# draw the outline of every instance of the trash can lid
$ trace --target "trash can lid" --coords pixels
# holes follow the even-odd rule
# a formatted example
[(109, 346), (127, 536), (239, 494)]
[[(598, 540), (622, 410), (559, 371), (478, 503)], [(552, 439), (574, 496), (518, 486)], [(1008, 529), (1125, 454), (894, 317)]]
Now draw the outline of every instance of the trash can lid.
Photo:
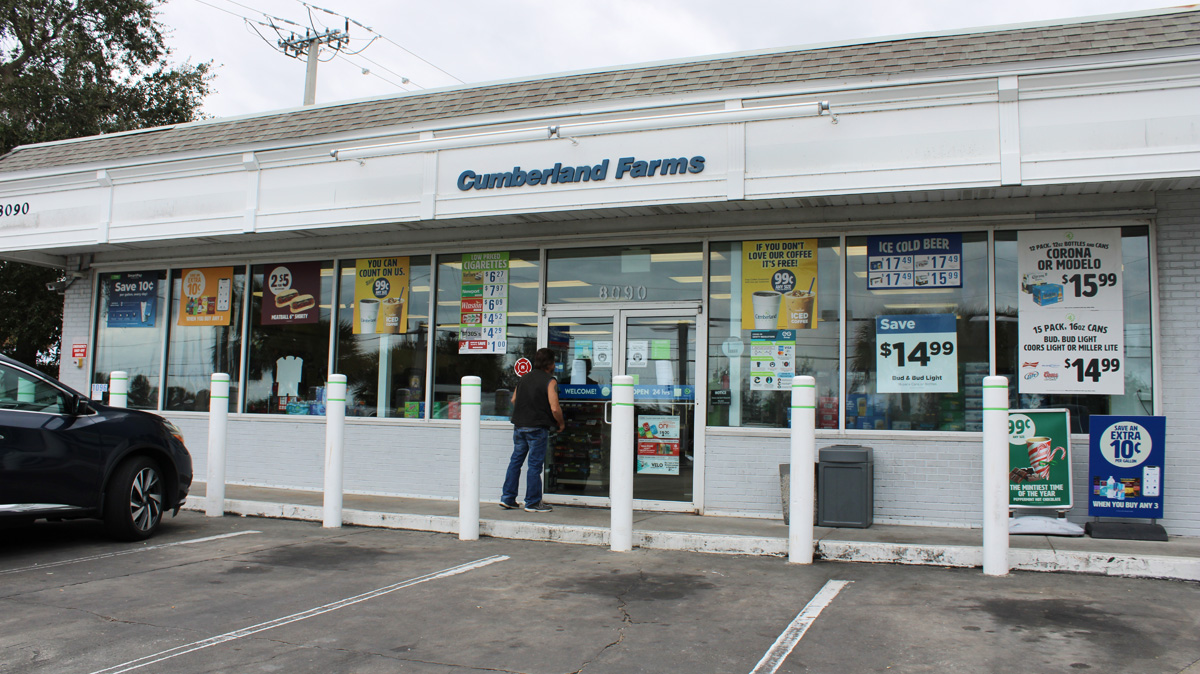
[(834, 445), (819, 449), (819, 461), (824, 462), (852, 463), (871, 462), (873, 458), (873, 448), (857, 445)]

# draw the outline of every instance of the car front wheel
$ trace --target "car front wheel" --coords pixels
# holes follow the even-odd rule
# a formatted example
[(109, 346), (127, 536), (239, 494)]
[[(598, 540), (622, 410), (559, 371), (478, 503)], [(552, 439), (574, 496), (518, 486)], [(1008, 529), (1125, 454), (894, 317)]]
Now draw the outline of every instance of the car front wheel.
[(143, 540), (152, 535), (157, 529), (162, 521), (165, 487), (158, 464), (147, 457), (133, 457), (123, 463), (116, 469), (105, 496), (104, 522), (111, 535), (121, 540)]

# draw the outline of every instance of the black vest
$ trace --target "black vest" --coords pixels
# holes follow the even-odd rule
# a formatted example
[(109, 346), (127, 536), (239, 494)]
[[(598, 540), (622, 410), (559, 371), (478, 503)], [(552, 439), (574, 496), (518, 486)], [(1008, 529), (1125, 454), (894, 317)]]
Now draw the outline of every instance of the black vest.
[(547, 371), (535, 369), (522, 377), (518, 382), (516, 389), (514, 407), (511, 420), (515, 427), (537, 427), (550, 429), (558, 426), (553, 416), (548, 397), (548, 386), (554, 379)]

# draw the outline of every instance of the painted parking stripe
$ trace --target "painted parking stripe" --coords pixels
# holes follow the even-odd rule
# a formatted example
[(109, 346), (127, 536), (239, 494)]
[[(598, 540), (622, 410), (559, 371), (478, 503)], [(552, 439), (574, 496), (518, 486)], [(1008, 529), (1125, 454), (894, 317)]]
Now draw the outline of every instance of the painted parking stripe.
[(852, 581), (830, 580), (822, 588), (802, 610), (769, 649), (750, 674), (774, 674), (824, 608), (829, 605), (839, 592)]
[(92, 674), (121, 674), (213, 646), (314, 617), (425, 582), (450, 577), (503, 561), (508, 560), (509, 556), (492, 556), (411, 579), (283, 617), (180, 646), (93, 672)]
[(162, 549), (176, 546), (200, 543), (250, 534), (262, 533), (256, 530), (243, 531), (188, 540), (130, 549), (95, 555), (67, 560), (5, 570), (0, 570), (0, 575), (4, 575), (33, 570), (39, 570), (90, 561), (147, 551)]

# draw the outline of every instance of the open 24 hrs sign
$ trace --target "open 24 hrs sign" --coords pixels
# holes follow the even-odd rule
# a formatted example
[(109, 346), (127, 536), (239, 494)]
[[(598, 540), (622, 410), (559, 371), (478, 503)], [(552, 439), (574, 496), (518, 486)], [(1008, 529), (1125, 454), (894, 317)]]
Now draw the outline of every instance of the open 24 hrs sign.
[(877, 393), (901, 392), (958, 392), (957, 320), (954, 314), (915, 314), (911, 315), (879, 316), (876, 320), (876, 347)]

